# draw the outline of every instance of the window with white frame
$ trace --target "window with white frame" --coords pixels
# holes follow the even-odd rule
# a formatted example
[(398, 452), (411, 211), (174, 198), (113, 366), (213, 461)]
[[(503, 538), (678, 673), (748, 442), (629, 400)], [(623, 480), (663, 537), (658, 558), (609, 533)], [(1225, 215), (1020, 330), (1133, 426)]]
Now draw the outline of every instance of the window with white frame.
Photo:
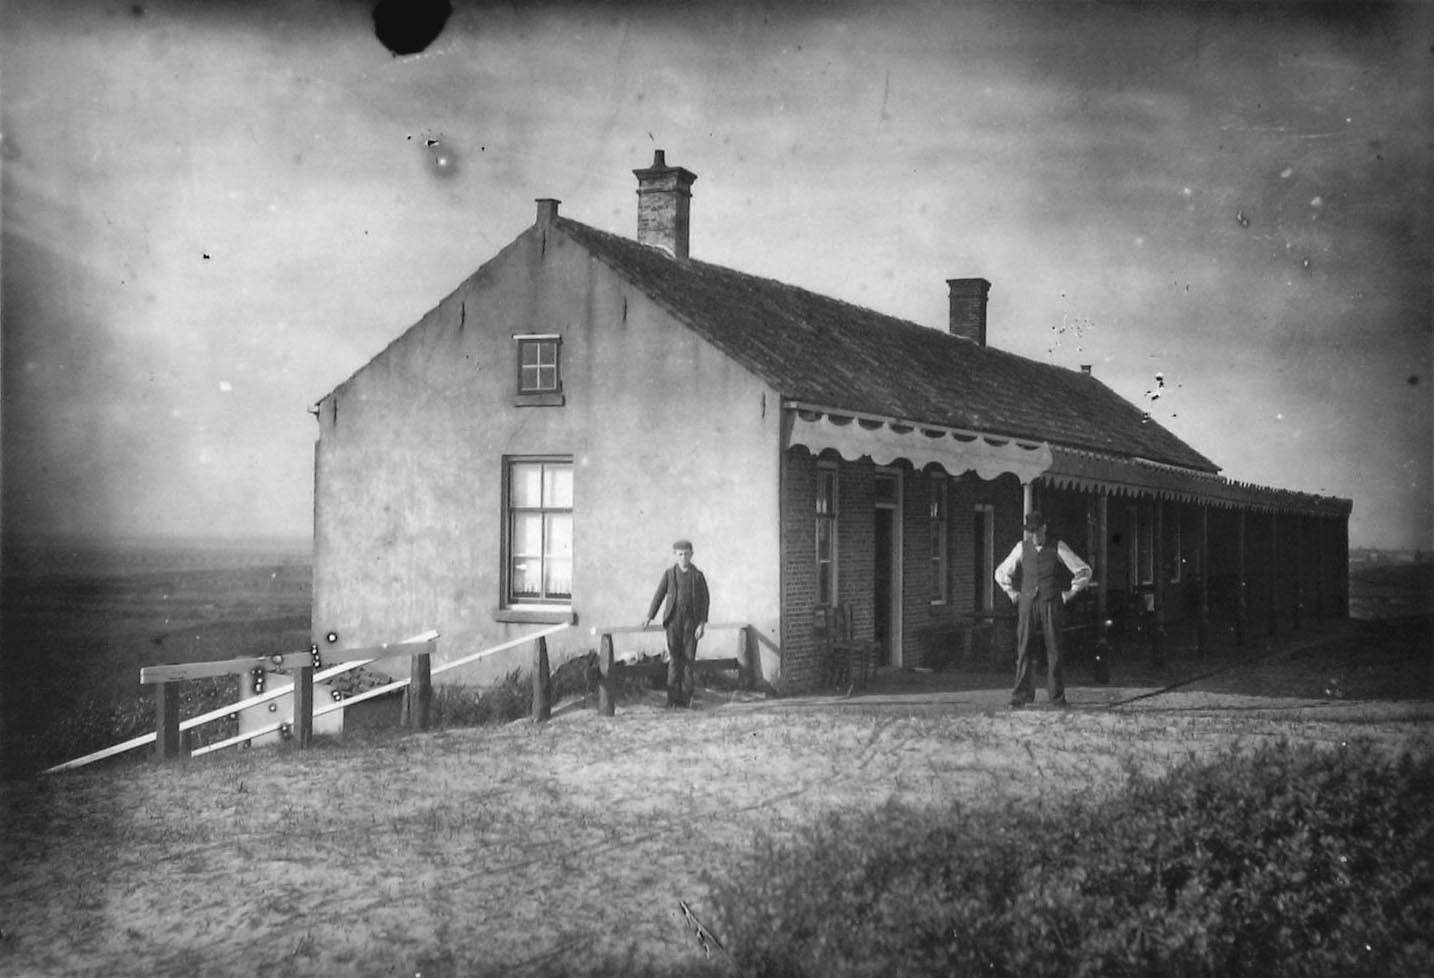
[(829, 605), (836, 602), (838, 482), (835, 464), (822, 464), (817, 468), (815, 492), (815, 548), (816, 570), (816, 599), (818, 604)]
[(573, 546), (573, 463), (570, 457), (509, 458), (506, 465), (505, 522), (505, 602), (509, 607), (529, 605), (543, 606), (570, 605), (572, 600)]
[(561, 337), (557, 334), (515, 334), (517, 376), (515, 404), (557, 406), (564, 404), (561, 364)]
[(949, 538), (948, 483), (944, 473), (931, 473), (931, 495), (929, 507), (930, 555), (933, 586), (931, 604), (945, 604), (948, 600), (949, 590), (948, 542)]

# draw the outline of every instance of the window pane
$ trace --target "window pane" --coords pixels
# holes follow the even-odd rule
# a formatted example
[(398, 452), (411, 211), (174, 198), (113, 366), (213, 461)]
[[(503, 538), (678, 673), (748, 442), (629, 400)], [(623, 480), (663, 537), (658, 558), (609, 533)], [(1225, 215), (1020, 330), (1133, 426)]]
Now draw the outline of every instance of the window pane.
[(539, 561), (535, 559), (515, 558), (512, 564), (511, 573), (511, 580), (512, 592), (515, 597), (524, 597), (535, 598), (540, 596)]
[(524, 557), (537, 558), (542, 557), (542, 515), (534, 513), (514, 513), (512, 519), (513, 530), (511, 544), (511, 551), (515, 559)]
[(542, 465), (535, 463), (516, 463), (511, 466), (511, 479), (510, 502), (514, 508), (537, 508), (541, 503)]
[(817, 604), (830, 604), (832, 600), (832, 564), (819, 564), (817, 578)]
[(832, 521), (824, 519), (816, 521), (816, 550), (818, 561), (830, 561), (832, 557)]
[(573, 497), (573, 473), (571, 465), (554, 465), (545, 466), (544, 487), (544, 506), (550, 508), (571, 509)]
[(571, 598), (571, 562), (567, 560), (547, 560), (545, 564), (544, 584), (545, 598)]
[(573, 524), (572, 517), (568, 515), (550, 515), (546, 517), (547, 530), (544, 551), (544, 557), (570, 559), (572, 555), (572, 534)]
[(823, 470), (818, 472), (817, 480), (815, 508), (818, 514), (829, 515), (835, 513), (835, 473)]

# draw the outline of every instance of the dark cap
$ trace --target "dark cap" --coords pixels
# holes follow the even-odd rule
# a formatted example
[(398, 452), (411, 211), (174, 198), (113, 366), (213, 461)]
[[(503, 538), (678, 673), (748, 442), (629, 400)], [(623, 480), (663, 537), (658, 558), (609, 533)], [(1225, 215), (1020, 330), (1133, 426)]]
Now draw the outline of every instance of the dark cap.
[(672, 548), (673, 551), (684, 550), (691, 551), (694, 549), (692, 544), (689, 540), (683, 539), (679, 539), (673, 543)]
[(1038, 511), (1033, 510), (1025, 516), (1023, 527), (1027, 531), (1033, 531), (1045, 526), (1047, 523), (1046, 518)]

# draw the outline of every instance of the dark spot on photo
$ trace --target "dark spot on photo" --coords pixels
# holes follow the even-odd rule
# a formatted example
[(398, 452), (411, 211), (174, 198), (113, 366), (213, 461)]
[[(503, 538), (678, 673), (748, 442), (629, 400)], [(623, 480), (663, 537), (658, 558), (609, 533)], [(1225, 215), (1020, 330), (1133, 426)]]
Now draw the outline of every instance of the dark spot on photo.
[(375, 33), (379, 41), (396, 56), (411, 55), (425, 50), (441, 33), (452, 10), (451, 0), (379, 0), (373, 10)]

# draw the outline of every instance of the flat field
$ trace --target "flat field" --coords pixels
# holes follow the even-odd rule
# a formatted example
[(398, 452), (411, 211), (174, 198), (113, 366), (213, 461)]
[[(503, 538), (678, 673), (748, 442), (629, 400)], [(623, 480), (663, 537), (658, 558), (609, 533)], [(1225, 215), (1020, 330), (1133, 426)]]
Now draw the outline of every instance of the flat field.
[[(26, 771), (119, 741), (98, 729), (109, 716), (151, 707), (152, 694), (137, 685), (141, 666), (220, 659), (307, 648), (310, 642), (311, 566), (309, 550), (295, 543), (244, 544), (207, 542), (106, 545), (70, 543), (6, 548), (3, 617), (0, 627), (6, 682), (0, 692), (0, 723), (9, 771)], [(90, 720), (89, 742), (76, 742), (76, 720)]]
[(1005, 675), (891, 673), (862, 695), (777, 698), (704, 688), (691, 712), (662, 710), (658, 692), (631, 695), (611, 720), (598, 717), (590, 700), (562, 702), (551, 722), (349, 736), (301, 752), (284, 745), (161, 765), (138, 757), (56, 776), (16, 778), (1, 783), (5, 829), (0, 851), (0, 974), (46, 976), (394, 975), (538, 974), (607, 956), (668, 973), (708, 965), (679, 907), (683, 900), (700, 919), (711, 914), (707, 882), (760, 834), (788, 835), (829, 810), (875, 809), (886, 802), (1004, 808), (1119, 791), (1131, 771), (1158, 773), (1174, 763), (1282, 739), (1330, 746), (1365, 737), (1389, 750), (1434, 750), (1429, 620), (1338, 622), (1198, 658), (1177, 643), (1164, 670), (1153, 670), (1137, 648), (1117, 658), (1114, 683), (1095, 687), (1076, 674), (1070, 710), (1005, 710)]

